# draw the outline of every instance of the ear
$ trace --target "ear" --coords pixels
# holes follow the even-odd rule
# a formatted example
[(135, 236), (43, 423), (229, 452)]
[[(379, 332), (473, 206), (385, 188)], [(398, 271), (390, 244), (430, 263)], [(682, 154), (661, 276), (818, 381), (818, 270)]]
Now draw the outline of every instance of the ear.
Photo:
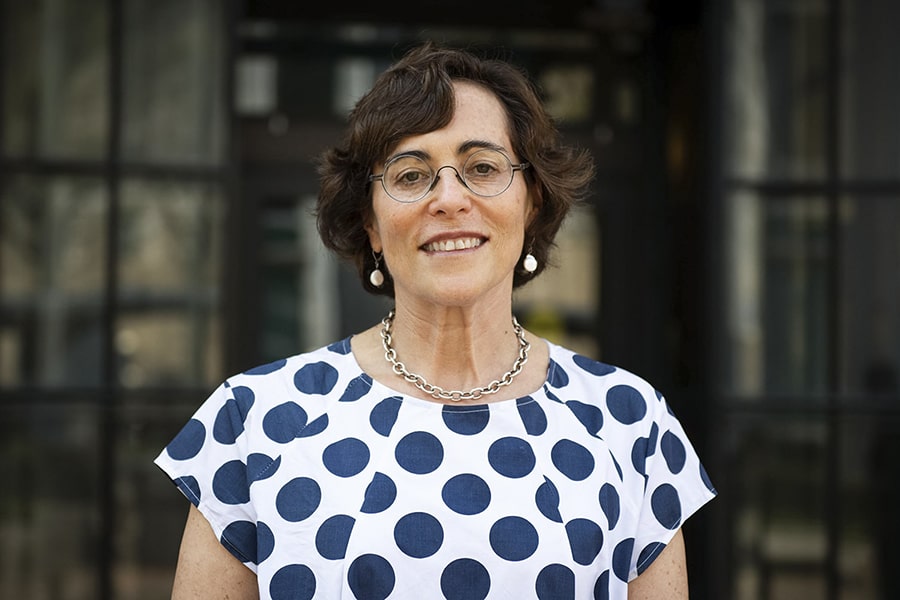
[(526, 222), (526, 229), (530, 228), (535, 219), (539, 214), (543, 204), (543, 199), (541, 189), (538, 185), (529, 186), (528, 201), (529, 208), (527, 209)]
[(382, 252), (383, 247), (377, 222), (371, 217), (364, 227), (364, 228), (367, 233), (370, 245), (373, 251), (377, 253)]

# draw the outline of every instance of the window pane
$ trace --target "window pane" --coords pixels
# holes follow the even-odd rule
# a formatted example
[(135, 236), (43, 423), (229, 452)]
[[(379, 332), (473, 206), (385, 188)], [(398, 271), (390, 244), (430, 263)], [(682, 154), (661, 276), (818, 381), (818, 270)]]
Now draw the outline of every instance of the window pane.
[(0, 308), (4, 317), (0, 322), (0, 385), (91, 385), (100, 382), (106, 224), (106, 194), (99, 180), (63, 177), (51, 178), (17, 177), (11, 180), (0, 196)]
[(3, 558), (0, 597), (72, 600), (98, 597), (96, 568), (97, 551), (99, 547), (98, 480), (98, 411), (95, 405), (75, 399), (53, 399), (49, 402), (35, 403), (30, 394), (26, 397), (7, 397), (0, 410), (0, 478), (4, 483), (0, 488), (0, 553)]
[(219, 285), (221, 276), (223, 239), (223, 205), (218, 187), (208, 184), (157, 182), (130, 180), (123, 185), (119, 252), (120, 316), (117, 322), (117, 346), (120, 357), (120, 380), (127, 386), (213, 383), (221, 376), (220, 311)]
[(3, 152), (8, 155), (79, 159), (103, 157), (107, 145), (108, 123), (108, 26), (105, 0), (22, 2), (3, 0), (3, 10), (8, 18), (1, 25), (5, 60), (2, 85)]
[(167, 390), (163, 396), (144, 392), (123, 394), (117, 427), (115, 481), (116, 500), (115, 547), (113, 555), (113, 597), (117, 600), (149, 600), (170, 597), (181, 535), (190, 503), (152, 462), (165, 445), (184, 425), (205, 397), (206, 392), (175, 392)]
[(732, 548), (723, 549), (724, 556), (731, 556), (731, 590), (727, 597), (739, 600), (772, 599), (823, 598), (826, 581), (825, 564), (827, 544), (825, 525), (825, 450), (826, 428), (824, 420), (807, 415), (797, 418), (767, 414), (756, 417), (733, 417), (723, 428), (722, 437), (733, 451), (729, 465), (719, 471), (721, 498), (727, 502)]
[[(900, 581), (896, 576), (896, 569), (900, 562), (900, 547), (896, 544), (900, 530), (900, 483), (894, 474), (900, 461), (900, 416), (890, 415), (852, 417), (846, 419), (842, 429), (842, 515), (842, 528), (839, 555), (842, 586), (841, 599), (854, 600), (858, 598), (900, 598)], [(895, 381), (893, 391), (894, 400), (899, 390)]]
[(900, 222), (900, 197), (864, 197), (846, 200), (842, 214), (842, 232), (841, 283), (844, 321), (841, 335), (844, 341), (844, 374), (845, 390), (851, 394), (889, 387), (892, 380), (895, 393), (897, 382), (900, 377), (900, 238), (897, 226)]
[(826, 2), (765, 2), (761, 0), (735, 0), (726, 25), (727, 55), (724, 63), (727, 76), (724, 122), (730, 125), (725, 162), (726, 173), (736, 177), (815, 178), (824, 176), (826, 150), (825, 143), (826, 55)]
[(729, 240), (726, 268), (728, 297), (726, 310), (730, 376), (724, 379), (729, 390), (740, 395), (823, 393), (828, 385), (827, 367), (828, 313), (828, 262), (831, 250), (828, 241), (828, 205), (822, 197), (787, 197), (765, 198), (748, 191), (731, 194), (728, 204), (725, 239)]
[(228, 5), (217, 0), (128, 0), (125, 4), (124, 96), (122, 153), (125, 160), (213, 165), (222, 163), (224, 152), (225, 122), (224, 58), (223, 53), (225, 29), (222, 12)]
[(900, 4), (894, 0), (868, 0), (864, 2), (844, 0), (842, 4), (843, 64), (841, 74), (842, 141), (841, 145), (843, 174), (850, 177), (900, 178), (900, 112), (896, 111), (900, 103), (900, 70), (897, 66), (896, 25), (900, 20)]

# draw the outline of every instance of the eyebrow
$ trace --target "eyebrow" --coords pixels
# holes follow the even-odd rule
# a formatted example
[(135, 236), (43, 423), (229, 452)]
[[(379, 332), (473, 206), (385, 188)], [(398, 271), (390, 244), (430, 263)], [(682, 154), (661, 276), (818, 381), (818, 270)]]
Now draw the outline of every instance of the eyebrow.
[[(460, 144), (457, 150), (457, 155), (465, 154), (473, 150), (489, 149), (498, 151), (505, 154), (508, 152), (506, 148), (496, 143), (484, 140), (468, 140)], [(389, 157), (385, 161), (385, 163), (401, 156), (407, 156), (419, 158), (426, 161), (432, 158), (429, 153), (421, 150), (410, 150), (400, 152)]]

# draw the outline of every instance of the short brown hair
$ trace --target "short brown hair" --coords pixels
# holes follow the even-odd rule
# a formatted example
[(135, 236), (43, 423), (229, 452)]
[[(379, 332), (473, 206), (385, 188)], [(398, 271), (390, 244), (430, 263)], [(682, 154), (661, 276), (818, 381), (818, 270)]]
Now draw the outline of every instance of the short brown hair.
[(524, 73), (509, 63), (501, 60), (480, 58), (468, 51), (445, 48), (428, 42), (410, 51), (377, 79), (372, 89), (361, 98), (349, 115), (348, 127), (342, 144), (327, 151), (322, 157), (319, 169), (321, 184), (316, 210), (318, 230), (325, 246), (356, 265), (364, 288), (372, 293), (393, 296), (393, 282), (387, 271), (384, 286), (377, 288), (371, 285), (366, 274), (374, 268), (374, 260), (365, 227), (372, 217), (371, 191), (368, 178), (373, 168), (404, 138), (437, 130), (448, 124), (454, 115), (453, 81), (469, 81), (484, 87), (498, 97), (509, 118), (509, 130), (513, 150), (520, 160), (532, 164), (524, 174), (540, 209), (525, 233), (524, 254), (530, 251), (538, 261), (538, 268), (533, 274), (517, 270), (514, 276), (514, 288), (522, 285), (544, 270), (560, 225), (571, 207), (585, 196), (593, 173), (593, 164), (589, 154), (561, 145), (558, 131), (545, 109), (536, 90)]

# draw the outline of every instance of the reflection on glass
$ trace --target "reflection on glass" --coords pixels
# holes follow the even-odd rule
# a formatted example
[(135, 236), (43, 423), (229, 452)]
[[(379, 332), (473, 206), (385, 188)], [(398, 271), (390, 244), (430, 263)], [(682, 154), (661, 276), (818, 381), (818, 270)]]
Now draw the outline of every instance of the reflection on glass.
[(828, 383), (827, 361), (828, 317), (829, 303), (834, 300), (828, 296), (828, 262), (831, 250), (828, 243), (829, 212), (825, 199), (796, 197), (764, 199), (753, 193), (743, 192), (730, 195), (728, 206), (728, 305), (727, 310), (730, 365), (731, 372), (727, 384), (729, 390), (742, 395), (814, 393), (823, 393)]
[(99, 383), (102, 333), (101, 329), (104, 282), (106, 199), (103, 186), (97, 180), (62, 177), (46, 179), (20, 177), (10, 181), (0, 198), (0, 307), (7, 316), (0, 332), (0, 385), (36, 384), (41, 385), (86, 385)]
[(119, 374), (122, 383), (130, 387), (176, 384), (210, 384), (218, 377), (221, 354), (220, 333), (219, 287), (222, 275), (223, 225), (223, 204), (219, 188), (209, 184), (177, 183), (136, 180), (128, 180), (122, 188), (119, 258), (119, 316), (116, 341), (120, 359)]
[(106, 0), (81, 0), (77, 2), (54, 1), (41, 2), (3, 2), (4, 22), (0, 24), (5, 60), (0, 87), (2, 91), (3, 150), (11, 156), (34, 156), (44, 158), (97, 159), (103, 156), (107, 145), (108, 123), (108, 17)]
[(827, 316), (829, 303), (833, 301), (828, 294), (828, 261), (830, 254), (828, 239), (829, 208), (823, 198), (791, 198), (770, 200), (765, 204), (764, 273), (764, 355), (766, 390), (772, 393), (808, 393), (824, 392), (828, 384), (826, 351), (829, 327)]
[(825, 525), (825, 422), (805, 416), (797, 421), (786, 418), (776, 421), (768, 417), (748, 419), (735, 418), (727, 427), (726, 438), (734, 449), (727, 492), (734, 512), (731, 523), (734, 546), (732, 593), (728, 597), (740, 600), (811, 598), (822, 598), (826, 582), (825, 563), (827, 548)]
[[(844, 199), (842, 214), (842, 254), (840, 263), (841, 299), (845, 322), (841, 334), (847, 351), (843, 354), (845, 391), (851, 393), (884, 391), (893, 384), (894, 394), (898, 393), (896, 383), (900, 376), (900, 238), (897, 227), (900, 222), (900, 197), (889, 196)], [(897, 402), (896, 397), (888, 402)]]
[[(841, 434), (842, 443), (841, 520), (842, 527), (839, 558), (842, 574), (841, 581), (843, 586), (841, 597), (845, 599), (866, 598), (900, 598), (900, 581), (896, 576), (896, 568), (900, 561), (900, 550), (896, 542), (900, 527), (900, 481), (893, 476), (900, 461), (900, 417), (880, 415), (848, 418), (844, 421)], [(895, 372), (893, 381), (879, 390), (869, 390), (870, 393), (893, 393), (895, 400), (900, 390)]]
[(125, 27), (124, 90), (122, 154), (126, 160), (214, 165), (223, 161), (225, 129), (223, 40), (225, 29), (222, 13), (228, 5), (217, 0), (186, 2), (167, 0), (152, 2), (128, 0), (124, 3)]
[(769, 3), (758, 0), (734, 0), (727, 24), (728, 54), (724, 61), (727, 78), (724, 121), (732, 127), (727, 143), (725, 171), (734, 177), (811, 178), (823, 176), (827, 149), (825, 142), (826, 72), (826, 2)]
[(99, 412), (93, 405), (75, 401), (63, 403), (4, 403), (0, 408), (0, 478), (4, 483), (0, 489), (0, 554), (3, 558), (0, 598), (64, 599), (97, 598), (96, 550), (99, 546), (98, 507), (99, 474), (97, 469)]
[(842, 173), (845, 177), (894, 178), (900, 177), (900, 125), (900, 79), (897, 64), (896, 23), (900, 22), (900, 4), (894, 0), (842, 0), (841, 37), (842, 55), (840, 108), (842, 123), (840, 144)]

